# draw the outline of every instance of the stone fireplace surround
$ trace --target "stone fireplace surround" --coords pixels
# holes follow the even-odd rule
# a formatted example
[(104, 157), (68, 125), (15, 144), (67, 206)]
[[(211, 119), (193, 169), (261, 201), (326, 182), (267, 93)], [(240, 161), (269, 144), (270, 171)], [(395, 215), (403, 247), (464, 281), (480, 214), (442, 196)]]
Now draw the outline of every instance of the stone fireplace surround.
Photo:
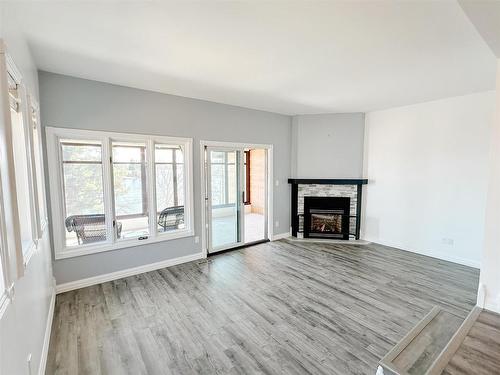
[(291, 200), (291, 212), (292, 236), (302, 238), (304, 218), (304, 197), (308, 196), (327, 197), (350, 197), (350, 214), (352, 217), (350, 221), (350, 228), (349, 232), (352, 233), (352, 238), (358, 240), (360, 232), (360, 224), (362, 193), (362, 185), (367, 184), (368, 179), (289, 179), (288, 181), (291, 185), (292, 189)]

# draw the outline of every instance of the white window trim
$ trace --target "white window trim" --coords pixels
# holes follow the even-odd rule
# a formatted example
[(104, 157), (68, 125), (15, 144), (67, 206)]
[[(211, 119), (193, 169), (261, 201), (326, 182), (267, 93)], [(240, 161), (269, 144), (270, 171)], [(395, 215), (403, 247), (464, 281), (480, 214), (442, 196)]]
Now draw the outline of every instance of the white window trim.
[(208, 233), (209, 229), (208, 225), (208, 203), (207, 190), (208, 178), (207, 163), (205, 151), (207, 147), (216, 147), (233, 149), (237, 148), (242, 149), (263, 149), (267, 150), (267, 201), (267, 236), (271, 241), (274, 237), (273, 213), (274, 201), (274, 179), (273, 144), (258, 144), (235, 142), (200, 140), (200, 173), (201, 187), (200, 192), (201, 205), (203, 213), (201, 216), (202, 226), (202, 251), (203, 257), (207, 257), (209, 244), (208, 241)]
[[(119, 249), (138, 246), (192, 236), (194, 235), (193, 155), (192, 138), (186, 138), (138, 134), (49, 127), (45, 127), (46, 135), (51, 204), (52, 223), (55, 254), (55, 259), (62, 259)], [(112, 183), (112, 173), (110, 153), (112, 140), (139, 142), (145, 142), (147, 146), (149, 160), (148, 165), (148, 201), (150, 209), (149, 232), (148, 238), (144, 240), (132, 239), (125, 239), (115, 240), (113, 236), (99, 244), (80, 245), (76, 247), (65, 247), (63, 180), (62, 171), (62, 161), (60, 153), (59, 139), (69, 139), (94, 140), (102, 142), (103, 177), (104, 183), (104, 204), (106, 217), (114, 219)], [(185, 220), (186, 228), (166, 233), (157, 233), (156, 214), (154, 148), (155, 143), (178, 145), (184, 146), (184, 170)], [(112, 220), (107, 220), (108, 226), (108, 233), (112, 233)]]
[(31, 240), (26, 249), (23, 249), (23, 262), (25, 267), (27, 266), (38, 245), (38, 229), (37, 231), (38, 224), (37, 219), (38, 215), (35, 197), (36, 193), (35, 182), (35, 167), (33, 163), (33, 146), (30, 128), (31, 127), (31, 123), (28, 105), (28, 94), (25, 86), (22, 82), (20, 83), (21, 103), (22, 123), (24, 132), (26, 153), (28, 182), (28, 190), (30, 206), (29, 208), (31, 223)]
[[(0, 169), (0, 264), (4, 286), (4, 290), (0, 290), (0, 319), (2, 318), (13, 298), (14, 292), (14, 283), (15, 277), (20, 275), (19, 269), (17, 264), (18, 260), (18, 254), (17, 247), (12, 253), (9, 253), (9, 242), (7, 238), (8, 234), (6, 224), (4, 193), (4, 182), (10, 189), (11, 184), (6, 184), (9, 180), (9, 176), (13, 176), (12, 169), (13, 161), (9, 159), (10, 155), (6, 149), (0, 156), (6, 158)], [(4, 127), (10, 127), (10, 108), (7, 78), (7, 73), (9, 69), (13, 71), (11, 75), (19, 74), (13, 63), (11, 58), (5, 52), (5, 46), (0, 38), (0, 113), (2, 107), (6, 109)], [(4, 141), (9, 145), (10, 138)], [(9, 198), (16, 198), (11, 194)], [(13, 238), (12, 243), (17, 244)], [(12, 224), (10, 228), (16, 228)], [(7, 204), (11, 203), (7, 200)]]
[[(29, 131), (29, 138), (31, 145), (31, 163), (33, 167), (32, 171), (34, 192), (36, 231), (37, 241), (42, 238), (48, 222), (47, 212), (45, 182), (44, 178), (45, 174), (43, 156), (42, 127), (41, 128), (39, 106), (36, 100), (29, 93), (27, 96), (28, 117)], [(40, 166), (38, 166), (34, 155), (35, 151), (34, 145), (35, 141), (38, 145)], [(35, 139), (34, 130), (35, 125), (33, 121), (31, 113), (32, 111), (36, 114), (37, 139)], [(40, 168), (40, 176), (42, 177), (42, 181), (38, 181), (37, 168)], [(44, 217), (40, 217), (40, 207), (43, 206)], [(40, 203), (39, 198), (40, 192), (44, 199)]]
[[(34, 223), (36, 219), (34, 213), (38, 209), (34, 205), (33, 166), (31, 158), (33, 152), (32, 140), (29, 136), (31, 121), (28, 113), (28, 94), (20, 71), (16, 66), (12, 58), (7, 52), (5, 43), (0, 38), (0, 113), (4, 123), (0, 130), (2, 141), (0, 153), (0, 255), (3, 278), (5, 289), (0, 291), (0, 320), (14, 298), (15, 290), (15, 282), (24, 275), (29, 262), (37, 250), (39, 236), (43, 236), (44, 230), (38, 233)], [(23, 246), (21, 238), (21, 224), (19, 220), (18, 193), (17, 188), (12, 133), (11, 108), (9, 94), (9, 75), (18, 87), (19, 111), (22, 115), (23, 122), (22, 124), (25, 138), (28, 191), (21, 194), (29, 194), (30, 202), (29, 206), (30, 220), (32, 224), (31, 238), (28, 246)]]
[[(28, 191), (30, 203), (30, 218), (32, 223), (31, 228), (31, 240), (27, 247), (23, 248), (21, 240), (20, 229), (21, 224), (19, 218), (17, 199), (18, 191), (17, 193), (13, 152), (11, 148), (8, 150), (9, 164), (12, 169), (12, 173), (8, 177), (13, 180), (9, 182), (12, 193), (12, 199), (16, 201), (11, 203), (13, 211), (13, 215), (14, 223), (13, 223), (16, 258), (17, 277), (19, 278), (23, 276), (29, 262), (36, 251), (38, 243), (35, 212), (37, 209), (34, 205), (33, 166), (31, 162), (32, 146), (29, 134), (30, 121), (28, 117), (27, 95), (26, 88), (23, 82), (22, 75), (9, 54), (4, 52), (6, 73), (12, 77), (18, 86), (19, 94), (21, 101), (20, 111), (22, 115), (23, 123), (23, 129), (25, 133), (26, 146), (26, 153), (28, 181)], [(7, 118), (6, 126), (12, 127), (10, 114)], [(12, 138), (7, 141), (12, 145)], [(8, 92), (8, 87), (4, 91)]]
[(8, 248), (8, 242), (6, 238), (7, 234), (5, 223), (3, 196), (1, 180), (2, 178), (0, 172), (0, 266), (2, 268), (3, 281), (5, 288), (2, 292), (0, 289), (0, 320), (13, 298), (14, 290), (14, 286), (13, 282), (12, 277), (10, 277), (9, 257)]

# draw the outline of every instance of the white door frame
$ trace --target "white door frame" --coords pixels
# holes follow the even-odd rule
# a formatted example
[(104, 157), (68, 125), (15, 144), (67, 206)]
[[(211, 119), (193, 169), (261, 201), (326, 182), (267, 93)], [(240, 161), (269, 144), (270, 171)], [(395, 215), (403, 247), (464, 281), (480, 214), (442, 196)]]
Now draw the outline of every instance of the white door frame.
[(267, 194), (266, 204), (267, 220), (267, 238), (269, 239), (273, 238), (273, 180), (273, 144), (258, 144), (248, 143), (228, 142), (201, 140), (200, 143), (200, 161), (201, 187), (200, 194), (202, 218), (202, 252), (204, 257), (207, 257), (208, 253), (208, 234), (207, 221), (208, 207), (206, 199), (207, 174), (205, 160), (205, 147), (211, 147), (237, 148), (256, 149), (265, 149), (267, 152)]

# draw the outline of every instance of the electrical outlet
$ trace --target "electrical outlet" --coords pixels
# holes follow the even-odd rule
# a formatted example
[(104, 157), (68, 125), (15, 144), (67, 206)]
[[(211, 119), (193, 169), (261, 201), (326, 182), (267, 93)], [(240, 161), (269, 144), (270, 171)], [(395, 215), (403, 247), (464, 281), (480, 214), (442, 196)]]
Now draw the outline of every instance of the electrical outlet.
[(278, 228), (279, 226), (279, 221), (276, 221), (275, 223), (275, 227)]
[(194, 239), (194, 241), (195, 243), (199, 243), (199, 236), (195, 236)]
[(275, 186), (279, 186), (279, 179), (276, 179), (275, 184)]

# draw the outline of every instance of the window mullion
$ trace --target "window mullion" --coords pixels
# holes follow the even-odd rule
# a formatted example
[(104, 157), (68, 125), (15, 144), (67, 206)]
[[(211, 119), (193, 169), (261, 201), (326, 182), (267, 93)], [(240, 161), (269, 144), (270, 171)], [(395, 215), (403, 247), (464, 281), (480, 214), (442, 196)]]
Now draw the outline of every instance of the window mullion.
[(66, 246), (64, 237), (65, 233), (64, 220), (66, 217), (65, 190), (64, 181), (64, 168), (62, 150), (61, 144), (59, 142), (59, 138), (55, 134), (47, 135), (47, 150), (54, 150), (48, 155), (49, 169), (50, 174), (50, 168), (57, 168), (57, 173), (55, 173), (55, 178), (57, 181), (57, 189), (53, 189), (50, 191), (52, 204), (52, 210), (56, 215), (59, 214), (60, 216), (59, 220), (55, 220), (54, 226), (60, 230), (55, 230), (54, 239), (54, 244), (56, 248), (62, 249)]
[(174, 206), (178, 206), (178, 199), (177, 180), (177, 170), (176, 153), (176, 149), (173, 149), (172, 154), (172, 165), (173, 185), (173, 200)]
[(157, 224), (156, 226), (157, 218), (156, 189), (156, 171), (154, 154), (155, 154), (155, 141), (151, 139), (146, 142), (147, 178), (147, 189), (149, 212), (149, 232), (151, 237), (153, 238), (157, 237)]
[(145, 148), (140, 147), (141, 159), (140, 167), (141, 169), (141, 186), (142, 198), (141, 196), (142, 201), (141, 206), (142, 206), (142, 210), (141, 214), (143, 215), (148, 212), (148, 202), (149, 198), (148, 189), (147, 172), (149, 157), (147, 154), (148, 153), (147, 146), (147, 142)]
[(104, 196), (104, 200), (106, 231), (107, 242), (112, 243), (116, 242), (116, 232), (114, 224), (116, 221), (114, 206), (114, 194), (112, 174), (112, 156), (111, 139), (105, 136), (102, 140), (102, 160), (103, 176)]
[(226, 151), (224, 151), (224, 197), (224, 204), (228, 204), (229, 202), (229, 193), (228, 178), (229, 180), (228, 173), (228, 158), (227, 156), (228, 152)]

